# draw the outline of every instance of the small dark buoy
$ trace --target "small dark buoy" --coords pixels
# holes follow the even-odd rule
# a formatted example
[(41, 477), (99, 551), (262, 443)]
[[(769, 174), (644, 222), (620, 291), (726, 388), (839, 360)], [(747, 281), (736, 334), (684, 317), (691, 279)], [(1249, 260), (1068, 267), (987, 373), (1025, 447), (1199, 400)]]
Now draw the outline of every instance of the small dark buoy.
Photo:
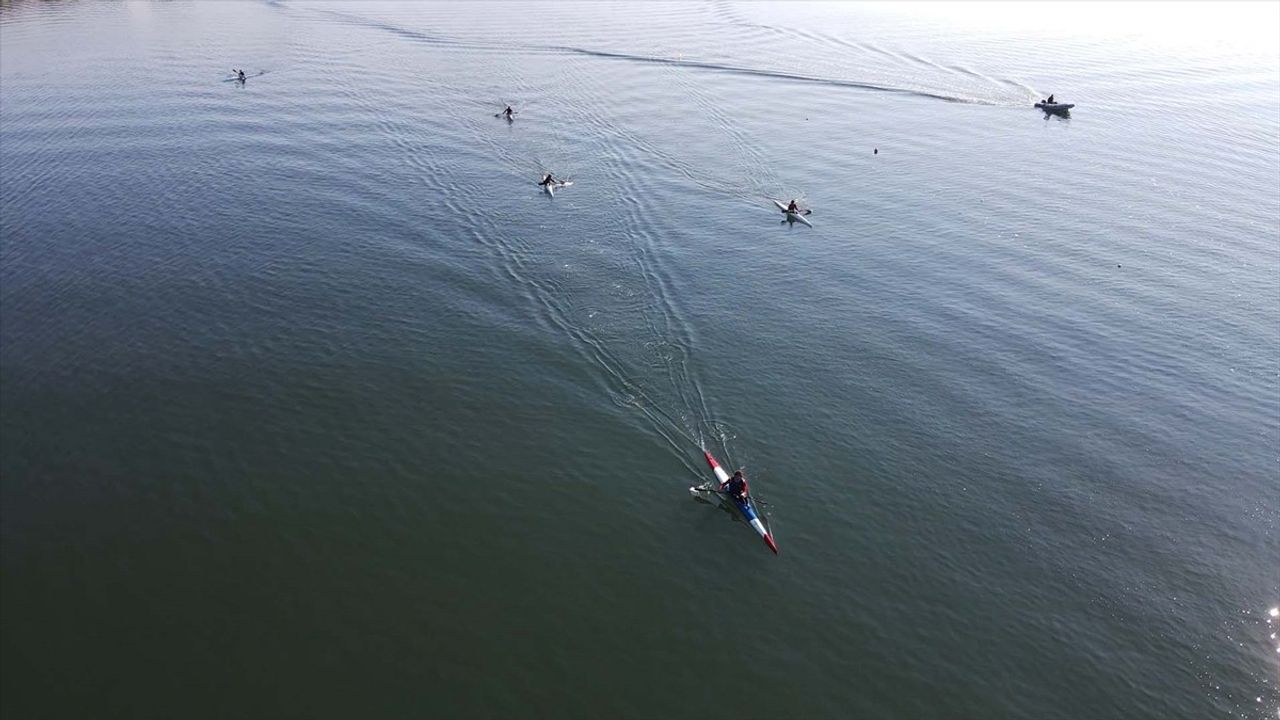
[(878, 148), (876, 148), (873, 150), (873, 154), (878, 154)]
[(1117, 268), (1120, 268), (1121, 266), (1121, 264), (1117, 264)]

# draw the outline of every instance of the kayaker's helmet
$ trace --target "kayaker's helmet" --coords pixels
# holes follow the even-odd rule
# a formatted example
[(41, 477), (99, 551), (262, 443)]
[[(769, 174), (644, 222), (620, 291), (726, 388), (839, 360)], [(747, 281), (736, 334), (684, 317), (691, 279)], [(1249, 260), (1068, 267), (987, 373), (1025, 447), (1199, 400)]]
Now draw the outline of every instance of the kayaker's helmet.
[(741, 470), (737, 470), (732, 477), (739, 478), (743, 477), (743, 473)]

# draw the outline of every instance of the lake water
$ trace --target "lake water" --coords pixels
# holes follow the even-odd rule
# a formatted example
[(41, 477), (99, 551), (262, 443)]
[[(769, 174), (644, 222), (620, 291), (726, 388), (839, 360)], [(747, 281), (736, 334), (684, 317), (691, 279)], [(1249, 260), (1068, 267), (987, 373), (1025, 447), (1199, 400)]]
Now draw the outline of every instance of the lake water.
[[(1280, 6), (1273, 4), (495, 4), (17, 2), (0, 5), (0, 644), (0, 703), (5, 717), (1277, 718), (1280, 697), (1280, 480)], [(708, 477), (698, 446), (747, 471), (781, 548), (776, 557), (735, 516), (686, 492)], [(783, 221), (770, 197), (812, 206), (812, 228)], [(544, 170), (575, 181), (551, 198), (534, 185)], [(1077, 107), (1065, 118), (1030, 105), (1050, 93)]]

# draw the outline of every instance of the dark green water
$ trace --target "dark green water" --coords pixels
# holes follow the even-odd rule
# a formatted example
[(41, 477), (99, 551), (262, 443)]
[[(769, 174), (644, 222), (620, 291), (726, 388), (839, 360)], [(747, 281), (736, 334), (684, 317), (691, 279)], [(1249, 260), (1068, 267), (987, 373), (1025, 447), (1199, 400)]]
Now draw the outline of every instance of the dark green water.
[[(5, 717), (1274, 718), (1280, 711), (1280, 620), (1267, 616), (1280, 602), (1280, 35), (1276, 5), (961, 6), (247, 3), (13, 3), (0, 6), (0, 707)], [(779, 556), (725, 510), (694, 501), (685, 489), (706, 479), (699, 443), (748, 472), (773, 521)], [(767, 198), (802, 197), (815, 227), (783, 223)], [(1078, 105), (1070, 117), (1044, 116), (1029, 105), (1049, 92)], [(576, 181), (550, 199), (533, 184), (544, 169)], [(522, 111), (511, 125), (494, 117), (506, 102)], [(231, 67), (266, 74), (226, 83)]]

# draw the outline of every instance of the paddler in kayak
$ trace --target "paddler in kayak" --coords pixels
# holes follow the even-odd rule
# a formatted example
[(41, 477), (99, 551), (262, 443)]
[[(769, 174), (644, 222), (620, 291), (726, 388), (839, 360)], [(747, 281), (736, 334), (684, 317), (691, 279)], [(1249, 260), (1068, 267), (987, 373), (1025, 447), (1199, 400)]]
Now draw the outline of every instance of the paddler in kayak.
[(244, 71), (242, 69), (237, 71), (238, 75), (237, 79), (242, 82), (246, 80), (246, 76)]
[(722, 490), (732, 498), (745, 502), (749, 494), (749, 488), (745, 477), (742, 471), (738, 470), (733, 475), (723, 486)]
[(797, 200), (792, 199), (787, 207), (787, 213), (799, 214), (801, 212), (798, 206)]
[(514, 115), (514, 112), (511, 106), (508, 105), (505, 110), (500, 114), (507, 119), (513, 119)]
[(561, 183), (561, 181), (557, 180), (549, 173), (547, 173), (539, 184), (539, 185), (544, 186), (552, 185)]

